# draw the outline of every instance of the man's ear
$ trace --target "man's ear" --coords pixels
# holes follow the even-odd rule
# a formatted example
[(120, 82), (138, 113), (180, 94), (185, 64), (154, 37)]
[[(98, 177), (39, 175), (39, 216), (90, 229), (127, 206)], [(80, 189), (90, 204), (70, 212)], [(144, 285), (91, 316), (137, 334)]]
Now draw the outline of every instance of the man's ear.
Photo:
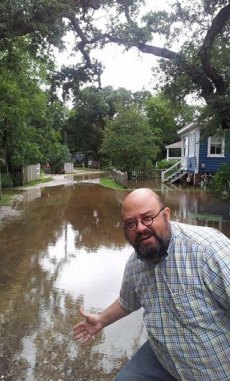
[(165, 207), (164, 212), (165, 215), (168, 221), (169, 219), (170, 221), (171, 211), (169, 207)]

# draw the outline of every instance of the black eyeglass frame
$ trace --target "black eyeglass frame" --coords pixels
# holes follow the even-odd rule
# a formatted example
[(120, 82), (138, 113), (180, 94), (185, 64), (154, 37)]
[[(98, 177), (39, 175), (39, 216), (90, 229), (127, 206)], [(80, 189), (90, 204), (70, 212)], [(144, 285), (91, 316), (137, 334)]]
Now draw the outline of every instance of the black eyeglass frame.
[(123, 229), (130, 231), (135, 231), (137, 229), (138, 225), (139, 221), (140, 222), (145, 226), (151, 226), (153, 222), (158, 216), (165, 208), (166, 207), (161, 207), (161, 208), (157, 214), (153, 216), (151, 216), (149, 221), (147, 222), (143, 220), (145, 219), (137, 220), (130, 221), (131, 224), (134, 224), (135, 222), (134, 228), (132, 228), (128, 227), (129, 222), (123, 224)]

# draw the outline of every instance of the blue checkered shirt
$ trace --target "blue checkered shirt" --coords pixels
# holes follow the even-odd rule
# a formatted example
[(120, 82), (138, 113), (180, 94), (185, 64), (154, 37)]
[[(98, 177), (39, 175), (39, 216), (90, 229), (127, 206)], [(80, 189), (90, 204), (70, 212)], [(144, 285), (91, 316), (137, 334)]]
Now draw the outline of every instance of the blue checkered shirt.
[(171, 222), (171, 238), (167, 256), (157, 265), (141, 261), (133, 253), (127, 262), (120, 293), (120, 303), (126, 310), (133, 311), (144, 307), (144, 320), (152, 347), (159, 361), (166, 370), (178, 380), (187, 381), (230, 381), (230, 240), (220, 232), (208, 227), (203, 227)]

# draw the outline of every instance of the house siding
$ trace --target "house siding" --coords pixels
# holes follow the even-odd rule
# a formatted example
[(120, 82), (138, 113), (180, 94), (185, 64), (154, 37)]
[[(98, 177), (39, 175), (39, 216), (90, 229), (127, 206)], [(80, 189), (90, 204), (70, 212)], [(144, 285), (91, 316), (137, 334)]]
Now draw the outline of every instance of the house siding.
[(230, 152), (225, 152), (225, 157), (207, 157), (208, 147), (208, 142), (206, 139), (204, 142), (200, 142), (199, 161), (199, 173), (215, 173), (219, 169), (221, 165), (230, 163)]
[[(177, 131), (180, 137), (182, 142), (182, 151), (181, 162), (183, 170), (186, 170), (189, 175), (192, 174), (198, 175), (197, 178), (201, 175), (205, 173), (209, 175), (214, 175), (219, 169), (222, 165), (226, 164), (230, 165), (230, 131), (225, 131), (224, 138), (224, 156), (208, 156), (208, 141), (209, 141), (208, 137), (200, 136), (200, 127), (196, 123), (192, 123)], [(194, 131), (195, 133), (195, 141), (194, 138)]]

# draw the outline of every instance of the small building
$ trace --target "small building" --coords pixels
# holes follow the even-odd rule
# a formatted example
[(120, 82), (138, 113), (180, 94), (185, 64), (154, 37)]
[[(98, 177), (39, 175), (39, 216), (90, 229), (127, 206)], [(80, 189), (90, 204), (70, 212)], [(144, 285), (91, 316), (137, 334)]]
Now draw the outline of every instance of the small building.
[(209, 179), (214, 175), (223, 164), (230, 164), (230, 146), (226, 142), (227, 132), (224, 137), (222, 136), (214, 136), (202, 137), (201, 133), (201, 129), (199, 125), (195, 123), (191, 123), (177, 131), (177, 133), (181, 139), (181, 158), (175, 167), (175, 170), (164, 174), (164, 181), (175, 182), (180, 179), (184, 178), (189, 183), (191, 183), (196, 186)]

